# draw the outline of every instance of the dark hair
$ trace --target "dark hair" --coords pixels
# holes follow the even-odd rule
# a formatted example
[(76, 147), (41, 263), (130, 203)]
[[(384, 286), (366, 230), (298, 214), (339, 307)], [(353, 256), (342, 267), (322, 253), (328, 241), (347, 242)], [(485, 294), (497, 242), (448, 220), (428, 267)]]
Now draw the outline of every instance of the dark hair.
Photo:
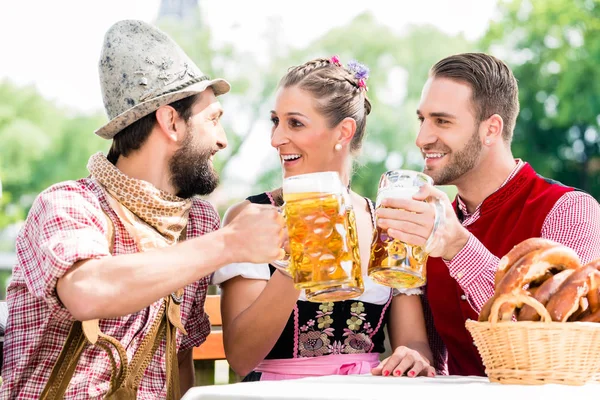
[[(115, 165), (120, 155), (126, 157), (134, 151), (139, 150), (142, 145), (146, 142), (156, 122), (156, 112), (154, 111), (128, 126), (115, 135), (110, 149), (107, 156), (108, 160)], [(199, 95), (192, 95), (169, 104), (170, 106), (174, 108), (184, 121), (187, 123), (191, 117), (192, 113), (192, 107)]]
[(502, 117), (504, 124), (502, 135), (505, 142), (510, 143), (519, 109), (518, 90), (517, 81), (509, 67), (502, 61), (490, 55), (482, 53), (465, 53), (447, 57), (435, 64), (430, 71), (430, 77), (443, 77), (463, 82), (469, 84), (472, 90), (472, 101), (475, 111), (476, 118), (480, 123), (495, 113)]
[(366, 91), (359, 86), (359, 82), (350, 71), (343, 67), (332, 63), (329, 59), (317, 58), (300, 66), (292, 67), (279, 83), (282, 88), (296, 86), (312, 94), (317, 102), (317, 111), (326, 118), (330, 127), (336, 126), (345, 118), (350, 117), (356, 121), (356, 131), (352, 139), (350, 148), (353, 153), (360, 150), (365, 133), (366, 119), (371, 110), (371, 104), (366, 95)]

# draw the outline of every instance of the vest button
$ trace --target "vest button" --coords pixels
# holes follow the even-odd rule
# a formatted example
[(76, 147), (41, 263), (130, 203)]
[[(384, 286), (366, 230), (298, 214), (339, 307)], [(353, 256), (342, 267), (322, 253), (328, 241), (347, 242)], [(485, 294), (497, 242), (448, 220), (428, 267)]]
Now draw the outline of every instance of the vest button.
[(464, 295), (461, 295), (461, 300), (466, 301), (467, 299), (466, 295), (462, 294)]

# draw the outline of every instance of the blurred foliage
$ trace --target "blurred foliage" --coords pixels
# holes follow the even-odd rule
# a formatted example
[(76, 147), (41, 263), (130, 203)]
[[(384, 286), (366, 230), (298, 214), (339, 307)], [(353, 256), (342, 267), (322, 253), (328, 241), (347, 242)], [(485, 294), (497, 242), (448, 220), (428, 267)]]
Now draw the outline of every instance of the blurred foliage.
[(518, 0), (499, 3), (499, 15), (482, 41), (482, 47), (501, 55), (510, 65), (519, 83), (521, 110), (515, 130), (513, 149), (515, 156), (524, 158), (541, 174), (587, 191), (596, 198), (600, 198), (600, 79), (598, 79), (597, 66), (600, 62), (600, 2), (596, 0)]
[[(230, 70), (234, 71), (239, 64), (240, 58), (232, 45), (227, 45), (216, 50), (211, 46), (212, 40), (210, 28), (202, 21), (201, 10), (197, 10), (195, 14), (188, 16), (184, 21), (167, 16), (156, 22), (160, 29), (168, 33), (184, 50), (191, 59), (195, 61), (202, 71), (210, 77), (226, 77), (233, 88), (226, 98), (236, 97), (245, 94), (249, 87), (252, 77), (247, 74), (236, 72), (230, 74), (226, 72)], [(226, 151), (219, 153), (219, 157), (215, 157), (215, 168), (220, 172), (229, 160), (237, 154), (244, 139), (249, 131), (228, 134), (228, 146)], [(233, 128), (225, 125), (225, 130), (229, 133), (233, 133)], [(259, 113), (258, 111), (248, 108), (247, 112)], [(243, 65), (247, 65), (252, 60), (245, 60)]]
[(7, 81), (2, 81), (0, 85), (0, 158), (0, 179), (2, 183), (2, 196), (0, 200), (0, 228), (12, 223), (23, 220), (35, 196), (47, 187), (59, 181), (81, 177), (87, 175), (86, 164), (91, 153), (108, 148), (107, 142), (92, 134), (93, 130), (106, 121), (103, 115), (72, 115), (66, 110), (60, 109), (44, 98), (32, 87), (18, 87)]

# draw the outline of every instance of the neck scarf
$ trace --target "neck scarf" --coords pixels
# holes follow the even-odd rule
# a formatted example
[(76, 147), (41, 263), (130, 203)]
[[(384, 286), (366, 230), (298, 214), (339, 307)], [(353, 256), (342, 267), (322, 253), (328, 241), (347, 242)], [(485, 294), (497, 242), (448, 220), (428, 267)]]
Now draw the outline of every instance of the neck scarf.
[(106, 190), (110, 204), (143, 251), (153, 247), (163, 247), (174, 244), (179, 240), (182, 233), (187, 224), (189, 213), (192, 203), (191, 199), (183, 199), (159, 189), (148, 182), (132, 178), (123, 173), (111, 163), (107, 159), (102, 153), (96, 153), (90, 158), (87, 166), (91, 176), (101, 184)]

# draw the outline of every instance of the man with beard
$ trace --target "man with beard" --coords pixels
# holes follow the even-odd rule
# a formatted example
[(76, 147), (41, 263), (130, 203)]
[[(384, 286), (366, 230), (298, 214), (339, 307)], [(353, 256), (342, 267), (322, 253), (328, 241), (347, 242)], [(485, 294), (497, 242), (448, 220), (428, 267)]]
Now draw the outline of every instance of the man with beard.
[(230, 86), (224, 79), (209, 79), (166, 34), (141, 21), (118, 21), (105, 35), (99, 68), (105, 107), (110, 121), (95, 132), (101, 137), (113, 140), (108, 159), (99, 152), (88, 160), (89, 178), (55, 184), (37, 197), (16, 243), (18, 259), (8, 291), (9, 315), (5, 341), (2, 398), (63, 398), (176, 399), (194, 383), (192, 348), (203, 343), (210, 331), (210, 323), (203, 309), (209, 276), (220, 267), (235, 262), (268, 263), (281, 256), (282, 219), (274, 207), (254, 205), (220, 231), (218, 214), (209, 203), (195, 196), (211, 193), (219, 182), (211, 158), (228, 144), (220, 120), (223, 111), (216, 96), (229, 92)]
[[(465, 326), (466, 319), (477, 319), (483, 305), (494, 294), (494, 280), (500, 258), (522, 241), (534, 237), (548, 238), (574, 249), (583, 264), (600, 257), (600, 247), (596, 244), (600, 233), (600, 206), (593, 196), (539, 176), (527, 162), (513, 157), (510, 147), (519, 107), (517, 82), (507, 65), (494, 57), (476, 52), (447, 57), (433, 66), (423, 89), (417, 115), (421, 125), (416, 142), (425, 159), (424, 172), (433, 178), (435, 185), (455, 185), (459, 191), (452, 205), (442, 191), (427, 185), (411, 200), (387, 199), (378, 213), (378, 224), (393, 237), (414, 245), (424, 245), (430, 235), (434, 235), (427, 267), (426, 299), (431, 309), (435, 330), (429, 340), (442, 339), (447, 350), (447, 365), (450, 375), (486, 375), (480, 357)], [(429, 204), (422, 201), (431, 196), (440, 198), (445, 205), (445, 225), (433, 233), (434, 211)]]

